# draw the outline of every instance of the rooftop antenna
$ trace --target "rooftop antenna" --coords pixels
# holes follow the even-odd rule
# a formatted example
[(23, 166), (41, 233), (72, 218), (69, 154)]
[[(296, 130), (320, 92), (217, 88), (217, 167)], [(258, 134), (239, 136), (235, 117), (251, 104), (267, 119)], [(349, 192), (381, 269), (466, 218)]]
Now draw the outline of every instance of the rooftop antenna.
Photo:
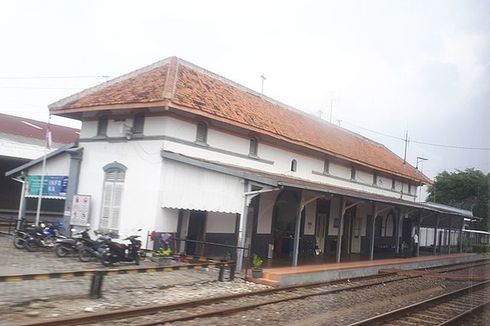
[(261, 94), (263, 94), (264, 84), (265, 80), (267, 79), (265, 75), (266, 74), (263, 74), (259, 77), (262, 79), (261, 84)]
[(404, 141), (405, 143), (404, 154), (404, 158), (403, 163), (405, 166), (406, 162), (407, 150), (409, 141), (408, 134), (408, 128), (406, 131), (406, 136)]

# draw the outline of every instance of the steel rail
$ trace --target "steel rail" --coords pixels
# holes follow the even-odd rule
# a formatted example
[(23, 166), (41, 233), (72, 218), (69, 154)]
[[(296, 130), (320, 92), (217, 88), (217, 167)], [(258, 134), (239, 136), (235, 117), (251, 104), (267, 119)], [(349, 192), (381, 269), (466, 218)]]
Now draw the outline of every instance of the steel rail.
[(490, 306), (490, 302), (486, 302), (488, 303), (483, 303), (464, 312), (437, 326), (454, 325), (456, 325), (457, 321), (459, 325), (461, 325), (459, 322), (464, 318), (468, 316), (469, 314), (474, 313), (485, 310), (486, 309)]
[[(146, 306), (106, 312), (97, 312), (89, 315), (85, 314), (35, 322), (30, 322), (18, 326), (62, 326), (81, 325), (93, 322), (98, 322), (117, 319), (121, 319), (146, 315), (162, 312), (169, 312), (176, 310), (203, 305), (207, 305), (224, 301), (253, 296), (261, 296), (283, 292), (289, 292), (293, 290), (305, 289), (314, 287), (348, 283), (346, 280), (337, 280), (326, 283), (324, 282), (297, 286), (291, 286), (261, 290), (252, 292), (247, 292), (202, 299), (186, 301), (178, 303)], [(329, 290), (333, 293), (351, 289), (353, 290), (411, 278), (412, 277), (401, 277), (394, 280), (388, 280), (346, 288)], [(396, 275), (394, 273), (388, 273), (350, 279), (350, 283), (355, 283), (370, 279), (385, 278)], [(187, 319), (199, 318), (196, 314)], [(308, 295), (322, 295), (316, 292)], [(297, 296), (292, 299), (300, 299)]]
[[(66, 326), (86, 324), (93, 322), (97, 322), (135, 317), (163, 312), (169, 312), (176, 310), (203, 305), (207, 305), (224, 301), (253, 296), (261, 296), (283, 292), (289, 292), (295, 290), (346, 283), (346, 281), (353, 283), (371, 279), (385, 278), (395, 276), (396, 272), (354, 278), (347, 280), (338, 280), (301, 285), (296, 285), (283, 287), (216, 297), (182, 302), (173, 304), (156, 305), (104, 312), (98, 312), (90, 314), (79, 315), (23, 324), (20, 326)], [(272, 300), (267, 302), (252, 304), (246, 306), (223, 309), (207, 312), (207, 316), (225, 314), (251, 309), (264, 305), (286, 301), (302, 299), (307, 297), (332, 294), (339, 292), (357, 290), (368, 287), (409, 279), (421, 277), (422, 276), (403, 276), (395, 279), (382, 281), (344, 288), (328, 290), (300, 295), (296, 295), (292, 297)], [(170, 322), (180, 321), (193, 319), (206, 316), (201, 314), (195, 314), (193, 315), (176, 317), (176, 318), (141, 325), (155, 325)], [(452, 264), (447, 266), (463, 265), (467, 263)], [(476, 267), (472, 265), (466, 267), (466, 269)], [(432, 269), (441, 268), (441, 266), (429, 268)]]
[[(433, 298), (428, 299), (403, 307), (369, 318), (349, 324), (349, 326), (371, 325), (375, 325), (382, 324), (386, 322), (396, 321), (398, 316), (405, 317), (411, 313), (416, 311), (428, 305), (443, 301), (460, 294), (468, 292), (481, 287), (486, 288), (490, 283), (490, 281), (484, 281), (470, 286), (443, 294)], [(442, 323), (437, 325), (443, 325), (450, 320), (447, 320)], [(484, 303), (487, 304), (488, 302)]]

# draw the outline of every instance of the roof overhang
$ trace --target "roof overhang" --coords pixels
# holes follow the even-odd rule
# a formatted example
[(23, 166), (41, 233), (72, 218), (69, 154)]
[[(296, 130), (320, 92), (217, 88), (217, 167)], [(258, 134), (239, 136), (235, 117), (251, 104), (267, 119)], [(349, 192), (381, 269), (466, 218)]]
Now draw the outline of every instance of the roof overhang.
[[(44, 158), (44, 156), (42, 156), (38, 158), (30, 161), (18, 167), (13, 169), (6, 172), (5, 171), (5, 176), (10, 177), (8, 176), (13, 176), (31, 167), (43, 162)], [(57, 156), (65, 152), (66, 152), (76, 146), (76, 145), (77, 144), (73, 143), (61, 147), (45, 155), (46, 159), (49, 159)]]
[(463, 218), (468, 217), (471, 212), (457, 209), (444, 205), (433, 205), (425, 203), (419, 203), (362, 191), (313, 182), (288, 176), (275, 174), (234, 166), (208, 161), (202, 159), (186, 156), (176, 153), (162, 150), (161, 153), (162, 158), (173, 160), (182, 163), (238, 177), (266, 185), (277, 187), (286, 187), (312, 191), (333, 195), (345, 196), (350, 198), (368, 202), (373, 202), (410, 208), (441, 214), (454, 216)]

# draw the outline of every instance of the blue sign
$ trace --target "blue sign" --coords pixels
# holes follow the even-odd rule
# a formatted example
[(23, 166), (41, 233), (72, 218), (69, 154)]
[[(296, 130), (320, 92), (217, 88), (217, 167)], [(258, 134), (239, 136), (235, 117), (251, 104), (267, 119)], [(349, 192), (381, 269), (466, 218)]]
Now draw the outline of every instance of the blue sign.
[[(43, 183), (43, 187), (42, 196), (49, 196), (66, 197), (66, 193), (68, 184), (68, 176), (44, 176)], [(41, 180), (41, 176), (37, 175), (32, 176), (28, 176), (27, 181), (28, 182), (27, 187), (27, 195), (34, 196), (39, 196)]]

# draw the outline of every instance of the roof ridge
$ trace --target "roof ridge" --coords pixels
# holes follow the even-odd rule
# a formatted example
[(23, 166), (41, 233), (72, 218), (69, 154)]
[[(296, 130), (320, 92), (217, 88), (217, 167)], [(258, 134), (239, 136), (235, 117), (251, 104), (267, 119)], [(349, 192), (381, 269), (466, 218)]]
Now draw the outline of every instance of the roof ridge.
[(162, 97), (165, 99), (170, 99), (174, 97), (178, 78), (179, 59), (175, 56), (170, 58), (169, 69), (168, 67), (166, 77), (164, 85)]
[(156, 68), (161, 67), (167, 64), (177, 57), (169, 57), (149, 65), (132, 71), (97, 85), (90, 87), (72, 95), (57, 101), (47, 106), (50, 110), (54, 109), (59, 108), (77, 100), (84, 96), (113, 85), (117, 83), (131, 78), (138, 75), (152, 70)]

